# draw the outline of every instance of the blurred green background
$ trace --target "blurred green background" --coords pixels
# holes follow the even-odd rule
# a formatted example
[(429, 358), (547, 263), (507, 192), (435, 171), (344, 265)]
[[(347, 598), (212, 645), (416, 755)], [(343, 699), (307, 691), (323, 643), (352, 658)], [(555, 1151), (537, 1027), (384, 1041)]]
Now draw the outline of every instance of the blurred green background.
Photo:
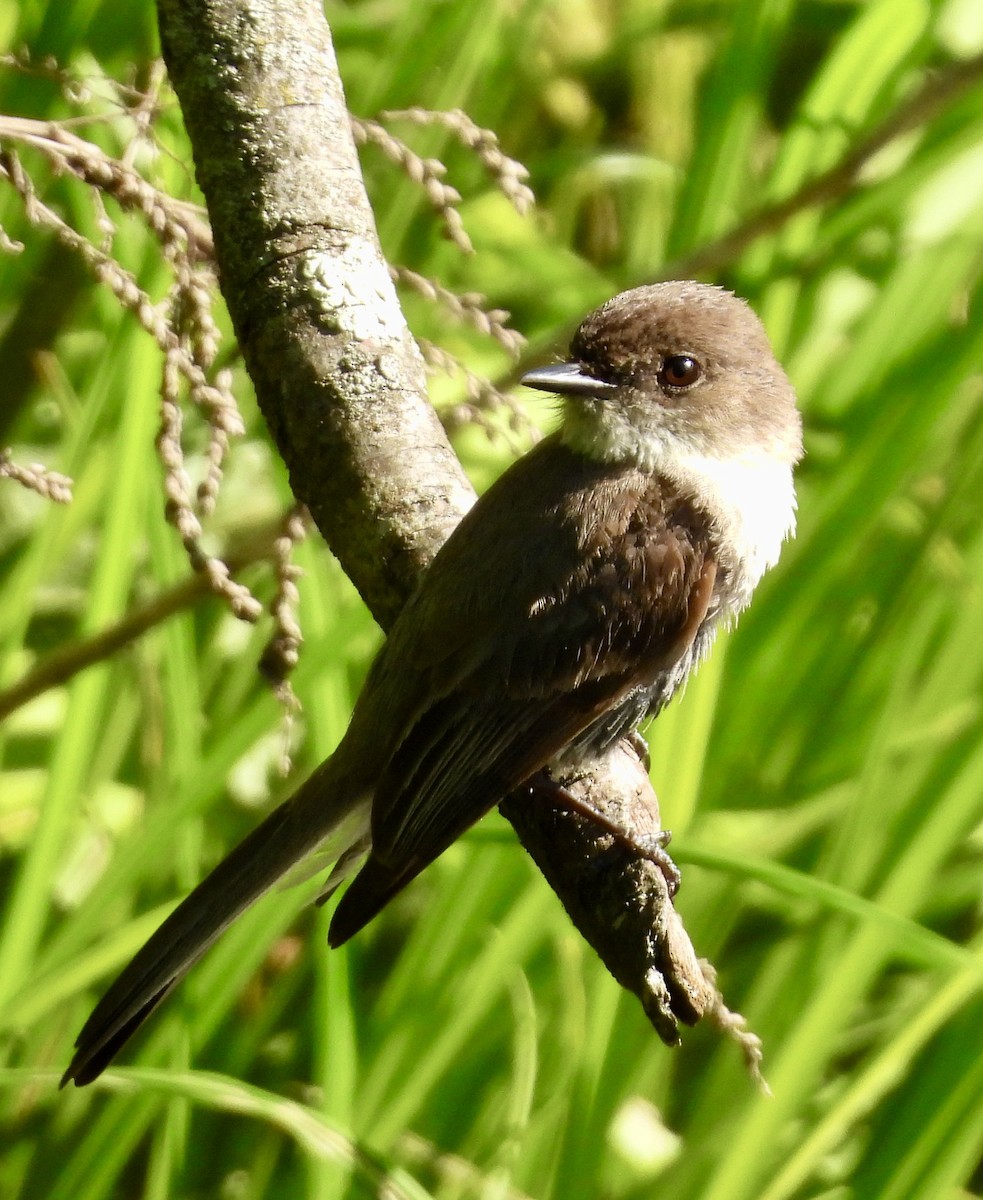
[[(715, 963), (725, 998), (763, 1039), (771, 1099), (757, 1093), (733, 1044), (709, 1027), (685, 1032), (681, 1049), (669, 1051), (572, 930), (557, 901), (496, 814), (458, 843), (350, 947), (327, 954), (325, 914), (306, 905), (309, 887), (278, 891), (229, 932), (103, 1082), (83, 1092), (54, 1090), (75, 1033), (99, 990), (180, 896), (288, 785), (274, 770), (285, 740), (282, 713), (255, 670), (269, 628), (239, 625), (211, 598), (183, 610), (129, 648), (21, 707), (0, 728), (0, 1196), (29, 1198), (389, 1196), (778, 1200), (785, 1197), (947, 1198), (983, 1193), (983, 726), (983, 65), (983, 7), (975, 0), (621, 0), (371, 0), (326, 5), (353, 113), (416, 105), (464, 109), (529, 168), (539, 209), (522, 219), (445, 133), (400, 127), (414, 147), (445, 160), (477, 253), (466, 260), (444, 239), (420, 193), (370, 146), (361, 156), (389, 258), (506, 309), (540, 354), (554, 350), (583, 313), (614, 292), (699, 262), (756, 306), (799, 391), (807, 423), (798, 534), (740, 626), (651, 732), (654, 778), (684, 878), (678, 904), (697, 949)], [(0, 444), (75, 478), (75, 503), (59, 508), (0, 480), (0, 691), (53, 650), (97, 633), (188, 574), (184, 553), (164, 519), (156, 436), (161, 355), (134, 320), (45, 234), (28, 226), (18, 198), (0, 181), (0, 222), (26, 249), (0, 258)], [(45, 119), (114, 111), (112, 79), (145, 79), (157, 42), (149, 3), (25, 1), (0, 11), (0, 50), (52, 56), (91, 86), (81, 111), (47, 69), (0, 68), (0, 112)], [(331, 557), (313, 536), (302, 549), (299, 772), (331, 752), (379, 635)], [(210, 535), (221, 547), (278, 518), (290, 494), (240, 370), (237, 386), (249, 432), (235, 447)], [(716, 239), (794, 195), (907, 105), (909, 126), (824, 199), (706, 254)], [(407, 296), (413, 328), (495, 379), (511, 370), (501, 348)], [(156, 152), (143, 143), (136, 163), (160, 188), (196, 200), (177, 107), (166, 92)], [(135, 218), (122, 218), (114, 251), (156, 300), (168, 286), (158, 247)], [(22, 151), (44, 198), (96, 240), (99, 217), (86, 191)], [(507, 464), (513, 445), (465, 428), (457, 444), (479, 485)], [(117, 155), (133, 137), (132, 122), (114, 119), (76, 129)], [(911, 98), (957, 75), (963, 85), (935, 107)], [(452, 404), (464, 395), (456, 380), (435, 381), (435, 396)], [(246, 578), (268, 598), (271, 577), (258, 567)]]

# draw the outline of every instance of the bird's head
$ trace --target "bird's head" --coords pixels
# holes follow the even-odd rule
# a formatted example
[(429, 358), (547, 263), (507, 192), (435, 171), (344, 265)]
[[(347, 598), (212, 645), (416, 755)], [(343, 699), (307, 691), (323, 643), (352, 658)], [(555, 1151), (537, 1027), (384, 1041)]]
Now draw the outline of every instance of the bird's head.
[(586, 317), (572, 339), (570, 361), (530, 372), (522, 380), (529, 386), (559, 394), (565, 399), (561, 439), (572, 449), (598, 461), (612, 461), (653, 470), (667, 467), (679, 456), (699, 455), (722, 461), (761, 457), (792, 466), (801, 455), (801, 424), (792, 387), (775, 357), (761, 322), (745, 302), (725, 290), (693, 282), (667, 282), (641, 287), (619, 294)]

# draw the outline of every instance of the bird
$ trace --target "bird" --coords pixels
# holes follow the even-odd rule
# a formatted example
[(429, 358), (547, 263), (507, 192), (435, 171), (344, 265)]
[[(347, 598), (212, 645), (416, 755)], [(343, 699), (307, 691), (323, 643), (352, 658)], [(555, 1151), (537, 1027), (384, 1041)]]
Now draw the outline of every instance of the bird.
[(560, 426), (519, 459), (480, 497), (440, 549), (396, 619), (368, 674), (346, 733), (332, 756), (221, 861), (169, 916), (109, 987), (83, 1027), (62, 1082), (82, 1086), (94, 1080), (227, 926), (301, 861), (328, 845), (337, 860), (324, 894), (357, 868), (330, 921), (329, 944), (339, 947), (372, 920), (397, 893), (498, 802), (536, 778), (549, 779), (584, 766), (665, 706), (706, 654), (717, 631), (741, 612), (795, 527), (794, 469), (802, 453), (801, 421), (793, 389), (754, 310), (729, 291), (692, 280), (644, 285), (618, 294), (584, 318), (572, 340), (568, 360), (526, 372), (524, 384), (560, 397)]

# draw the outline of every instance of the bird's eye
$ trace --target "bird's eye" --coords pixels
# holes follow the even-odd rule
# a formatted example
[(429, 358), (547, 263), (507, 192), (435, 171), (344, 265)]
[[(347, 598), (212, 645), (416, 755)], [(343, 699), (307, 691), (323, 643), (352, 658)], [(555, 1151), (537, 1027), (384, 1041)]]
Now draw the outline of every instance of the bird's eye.
[(659, 380), (665, 386), (678, 389), (690, 387), (702, 377), (703, 369), (700, 363), (690, 355), (681, 354), (669, 356), (665, 359), (659, 374)]

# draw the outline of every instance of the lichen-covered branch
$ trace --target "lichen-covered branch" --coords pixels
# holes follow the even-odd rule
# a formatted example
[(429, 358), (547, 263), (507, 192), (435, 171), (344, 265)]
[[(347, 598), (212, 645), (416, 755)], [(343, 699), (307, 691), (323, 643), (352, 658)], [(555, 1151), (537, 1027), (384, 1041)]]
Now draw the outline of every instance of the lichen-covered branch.
[(207, 199), (224, 293), (259, 402), (290, 472), (292, 487), (382, 625), (389, 625), (422, 570), (474, 497), (427, 398), (424, 365), (404, 320), (375, 232), (328, 29), (319, 3), (308, 0), (159, 0), (162, 49), (191, 137), (199, 182)]

